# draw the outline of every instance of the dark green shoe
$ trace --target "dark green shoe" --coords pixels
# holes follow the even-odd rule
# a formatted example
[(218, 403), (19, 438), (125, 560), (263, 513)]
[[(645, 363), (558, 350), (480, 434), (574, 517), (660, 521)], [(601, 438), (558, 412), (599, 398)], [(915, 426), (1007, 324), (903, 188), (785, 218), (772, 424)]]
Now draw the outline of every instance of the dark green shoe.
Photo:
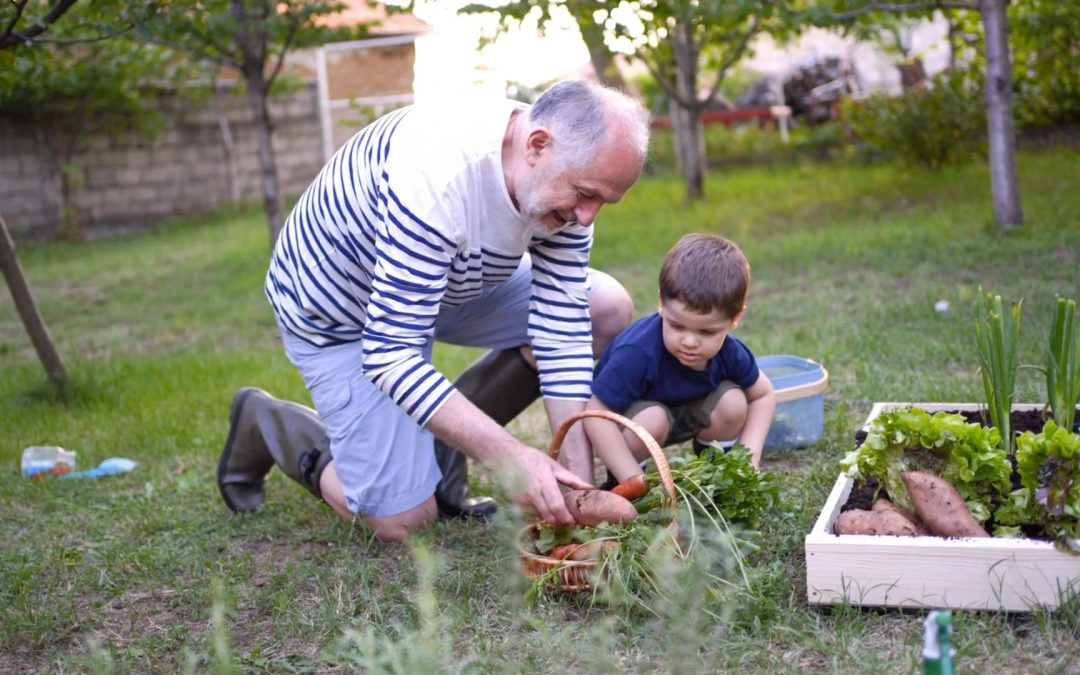
[(247, 387), (238, 391), (233, 400), (230, 412), (230, 429), (218, 463), (218, 486), (223, 499), (230, 510), (237, 512), (251, 512), (261, 506), (265, 498), (264, 485), (267, 474), (276, 465), (288, 476), (321, 500), (319, 481), (322, 472), (332, 459), (323, 424), (314, 411), (298, 404), (277, 399), (261, 389)]

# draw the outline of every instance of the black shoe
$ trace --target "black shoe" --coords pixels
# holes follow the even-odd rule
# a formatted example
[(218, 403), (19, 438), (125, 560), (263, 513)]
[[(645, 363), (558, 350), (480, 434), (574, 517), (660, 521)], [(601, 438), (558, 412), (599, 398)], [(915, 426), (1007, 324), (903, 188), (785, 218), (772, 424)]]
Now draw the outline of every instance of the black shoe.
[(602, 490), (610, 491), (619, 484), (619, 482), (614, 475), (614, 474), (608, 471), (606, 480), (600, 487), (601, 491)]
[(498, 508), (497, 502), (492, 497), (467, 497), (462, 504), (458, 505), (451, 504), (442, 500), (436, 494), (436, 501), (440, 519), (452, 519), (457, 518), (469, 520), (474, 519), (487, 521), (495, 514)]

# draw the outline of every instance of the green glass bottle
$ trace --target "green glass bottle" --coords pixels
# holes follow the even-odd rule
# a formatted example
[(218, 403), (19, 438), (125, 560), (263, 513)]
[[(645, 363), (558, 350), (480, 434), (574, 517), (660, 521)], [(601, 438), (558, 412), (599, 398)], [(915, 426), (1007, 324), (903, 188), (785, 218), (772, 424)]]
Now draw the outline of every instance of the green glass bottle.
[(951, 612), (947, 610), (935, 610), (930, 612), (924, 622), (924, 641), (922, 653), (924, 670), (924, 675), (955, 675), (954, 659), (955, 650), (952, 644), (952, 629)]

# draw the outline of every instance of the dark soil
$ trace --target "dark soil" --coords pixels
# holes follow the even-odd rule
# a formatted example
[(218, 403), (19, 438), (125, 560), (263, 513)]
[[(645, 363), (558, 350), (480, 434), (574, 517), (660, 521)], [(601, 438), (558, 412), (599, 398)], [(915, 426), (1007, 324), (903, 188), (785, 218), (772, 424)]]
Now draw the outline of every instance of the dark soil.
[[(854, 485), (846, 503), (841, 507), (841, 511), (856, 509), (870, 510), (876, 495), (880, 498), (888, 498), (887, 490), (883, 488), (878, 493), (879, 481), (871, 476), (864, 485)], [(1026, 431), (1041, 432), (1049, 416), (1045, 411), (1036, 409), (1025, 411), (1013, 411), (1009, 417), (1013, 433), (1022, 433)], [(985, 411), (955, 411), (962, 415), (968, 422), (989, 426), (990, 422)], [(865, 440), (867, 433), (861, 429), (855, 433), (855, 447), (860, 446)], [(1078, 418), (1073, 430), (1080, 433), (1080, 408), (1078, 408)], [(1019, 476), (1014, 472), (1013, 479), (1014, 489), (1019, 488)], [(1034, 537), (1038, 537), (1038, 533), (1027, 533)]]

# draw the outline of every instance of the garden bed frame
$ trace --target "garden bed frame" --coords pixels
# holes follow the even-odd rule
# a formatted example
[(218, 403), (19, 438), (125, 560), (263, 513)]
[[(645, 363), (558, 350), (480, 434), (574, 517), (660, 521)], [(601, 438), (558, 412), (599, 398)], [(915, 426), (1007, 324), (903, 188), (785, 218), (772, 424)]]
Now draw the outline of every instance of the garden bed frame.
[[(833, 534), (833, 526), (853, 487), (853, 479), (840, 474), (811, 532), (805, 538), (808, 600), (810, 604), (848, 604), (864, 606), (969, 609), (1026, 612), (1039, 608), (1053, 609), (1080, 592), (1080, 558), (1058, 550), (1050, 542), (1025, 539), (946, 539), (928, 536), (906, 537)], [(866, 424), (887, 409), (915, 406), (929, 412), (978, 410), (980, 406), (972, 404), (875, 402)], [(1014, 410), (1042, 409), (1042, 404), (1016, 404)]]

